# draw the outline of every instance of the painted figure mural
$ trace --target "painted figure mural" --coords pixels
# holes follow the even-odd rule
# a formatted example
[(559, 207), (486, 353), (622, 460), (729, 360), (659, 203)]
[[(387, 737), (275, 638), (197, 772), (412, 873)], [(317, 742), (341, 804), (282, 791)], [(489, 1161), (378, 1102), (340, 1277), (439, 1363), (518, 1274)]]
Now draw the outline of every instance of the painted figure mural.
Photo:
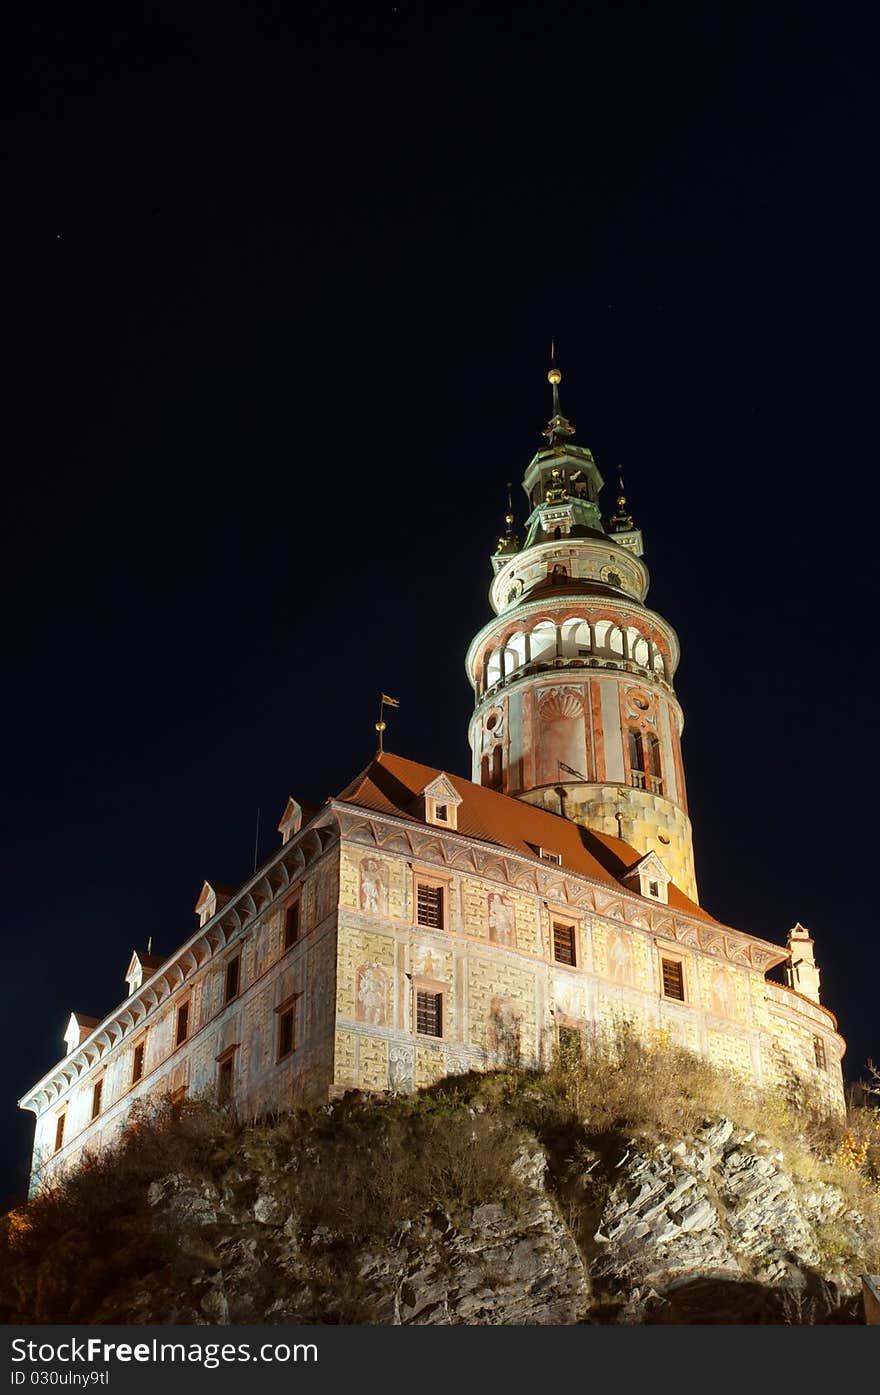
[(490, 939), (494, 942), (508, 946), (515, 946), (516, 941), (515, 930), (515, 915), (512, 901), (509, 897), (493, 891), (487, 896), (488, 910), (488, 920)]
[(379, 965), (374, 963), (366, 963), (358, 967), (356, 997), (358, 1019), (374, 1025), (385, 1026), (387, 1022), (388, 977)]
[(359, 904), (362, 911), (368, 914), (388, 915), (388, 875), (386, 865), (378, 858), (369, 856), (362, 859), (359, 871)]

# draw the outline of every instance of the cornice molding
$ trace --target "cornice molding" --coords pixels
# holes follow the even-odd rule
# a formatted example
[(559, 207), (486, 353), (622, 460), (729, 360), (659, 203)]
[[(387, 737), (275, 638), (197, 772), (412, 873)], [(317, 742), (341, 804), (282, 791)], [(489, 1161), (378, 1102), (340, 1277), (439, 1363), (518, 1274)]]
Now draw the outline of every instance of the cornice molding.
[(632, 893), (622, 886), (618, 890), (566, 869), (552, 869), (514, 851), (487, 844), (463, 834), (410, 823), (404, 819), (333, 800), (331, 804), (343, 840), (410, 857), (435, 860), (450, 869), (490, 878), (557, 904), (591, 912), (657, 936), (674, 939), (682, 945), (762, 973), (789, 958), (787, 950), (742, 931), (716, 923), (710, 924), (665, 905), (658, 905)]

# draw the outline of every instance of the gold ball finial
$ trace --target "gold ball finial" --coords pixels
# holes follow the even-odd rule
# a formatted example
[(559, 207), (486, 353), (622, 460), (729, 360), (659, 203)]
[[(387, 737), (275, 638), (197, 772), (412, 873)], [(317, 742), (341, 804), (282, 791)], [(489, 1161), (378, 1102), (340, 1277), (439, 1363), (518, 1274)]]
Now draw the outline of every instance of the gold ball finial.
[(558, 368), (554, 367), (548, 371), (548, 381), (555, 386), (561, 382), (562, 378), (562, 373)]
[(515, 521), (513, 513), (507, 513), (505, 516), (505, 521), (508, 525), (512, 525)]

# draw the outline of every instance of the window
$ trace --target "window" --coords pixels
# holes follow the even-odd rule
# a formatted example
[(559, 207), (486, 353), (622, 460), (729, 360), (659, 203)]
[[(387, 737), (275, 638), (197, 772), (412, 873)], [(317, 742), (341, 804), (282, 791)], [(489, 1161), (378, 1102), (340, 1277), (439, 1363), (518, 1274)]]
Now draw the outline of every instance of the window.
[(240, 978), (240, 955), (236, 955), (227, 962), (226, 969), (224, 999), (224, 1004), (229, 1002), (238, 995)]
[(291, 1054), (295, 1048), (295, 1002), (278, 1009), (278, 1041), (277, 1060), (281, 1061)]
[(188, 999), (178, 1007), (177, 1012), (175, 1035), (175, 1047), (181, 1044), (188, 1038), (189, 1017), (190, 1003)]
[(553, 921), (553, 956), (556, 961), (574, 967), (576, 962), (575, 951), (575, 927), (571, 924)]
[(143, 1040), (135, 1045), (133, 1056), (131, 1084), (135, 1084), (141, 1080), (144, 1074), (145, 1054), (145, 1041)]
[(815, 1062), (817, 1069), (824, 1071), (826, 1070), (826, 1056), (824, 1042), (820, 1037), (814, 1035), (813, 1043)]
[(228, 1056), (218, 1065), (218, 1105), (227, 1105), (233, 1095), (233, 1071), (237, 1068), (232, 1056)]
[(56, 1124), (54, 1146), (54, 1152), (58, 1152), (63, 1147), (66, 1117), (66, 1114), (62, 1113), (56, 1118)]
[(94, 1120), (101, 1112), (104, 1080), (102, 1076), (100, 1079), (95, 1082), (92, 1092), (91, 1119)]
[(681, 1001), (685, 1001), (683, 966), (681, 961), (664, 958), (661, 960), (663, 991), (664, 996)]
[(298, 941), (300, 934), (300, 899), (298, 898), (286, 908), (284, 922), (283, 950), (287, 950)]
[(235, 1048), (233, 1047), (218, 1061), (217, 1098), (219, 1106), (227, 1105), (233, 1097), (234, 1088)]
[(434, 807), (434, 818), (439, 822), (448, 822), (448, 806), (444, 804), (436, 804)]
[(417, 923), (425, 927), (442, 929), (444, 924), (444, 890), (442, 886), (418, 881), (416, 891), (417, 913)]
[(558, 866), (562, 864), (562, 855), (539, 846), (538, 852), (540, 859)]
[(420, 1034), (437, 1037), (442, 1037), (442, 993), (423, 990), (416, 990), (416, 1031)]
[(657, 881), (651, 880), (648, 883), (648, 894), (652, 897), (659, 899), (660, 894), (659, 889), (659, 885)]

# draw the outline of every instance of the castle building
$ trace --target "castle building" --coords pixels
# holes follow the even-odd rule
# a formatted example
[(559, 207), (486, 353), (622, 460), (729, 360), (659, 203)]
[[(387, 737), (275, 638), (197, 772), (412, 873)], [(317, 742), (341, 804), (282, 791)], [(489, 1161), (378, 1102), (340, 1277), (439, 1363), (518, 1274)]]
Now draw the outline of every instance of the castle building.
[[(290, 798), (279, 823), (281, 845), (242, 887), (205, 882), (196, 904), (197, 928), (168, 958), (133, 952), (125, 974), (128, 996), (101, 1019), (72, 1012), (64, 1034), (66, 1054), (18, 1103), (36, 1115), (32, 1187), (89, 1151), (112, 1145), (139, 1100), (202, 1095), (251, 1117), (359, 1089), (408, 1091), (452, 1074), (511, 1065), (545, 1068), (566, 1036), (586, 1049), (596, 1034), (626, 1019), (647, 1039), (672, 1039), (759, 1088), (803, 1081), (836, 1110), (843, 1108), (842, 1039), (820, 995), (813, 940), (798, 924), (784, 947), (718, 922), (698, 901), (681, 747), (683, 715), (673, 687), (680, 646), (670, 623), (644, 605), (649, 582), (640, 533), (629, 514), (621, 480), (615, 515), (603, 523), (598, 500), (603, 481), (590, 450), (577, 445), (559, 404), (560, 371), (553, 369), (553, 415), (523, 481), (529, 509), (523, 546), (513, 534), (513, 513), (492, 560), (491, 618), (470, 645), (465, 666), (476, 696), (471, 724), (472, 780), (381, 751), (346, 788), (315, 811)], [(782, 965), (784, 984), (766, 977)]]

